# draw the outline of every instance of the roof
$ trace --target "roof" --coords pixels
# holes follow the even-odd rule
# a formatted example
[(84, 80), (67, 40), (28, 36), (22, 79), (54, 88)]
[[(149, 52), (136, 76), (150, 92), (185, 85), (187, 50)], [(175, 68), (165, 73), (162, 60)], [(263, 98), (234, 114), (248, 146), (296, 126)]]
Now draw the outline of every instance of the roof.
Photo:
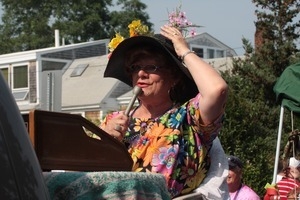
[(0, 61), (1, 59), (0, 65), (9, 64), (18, 62), (22, 62), (30, 60), (36, 60), (40, 54), (42, 57), (49, 58), (66, 59), (70, 60), (78, 58), (90, 57), (98, 55), (102, 55), (107, 54), (108, 51), (106, 47), (109, 41), (108, 39), (104, 39), (102, 40), (101, 40), (72, 44), (56, 47), (52, 47), (33, 50), (18, 52), (0, 55)]
[[(91, 106), (96, 107), (100, 107), (101, 102), (105, 104), (105, 100), (108, 98), (115, 98), (132, 89), (130, 87), (116, 79), (112, 78), (103, 78), (104, 71), (106, 67), (108, 60), (107, 55), (103, 55), (105, 56), (100, 56), (80, 59), (76, 59), (70, 66), (63, 75), (62, 80), (62, 108), (86, 107)], [(81, 75), (71, 77), (72, 72), (76, 69), (77, 66), (82, 66), (87, 64), (86, 68)]]
[(226, 50), (226, 57), (237, 56), (237, 54), (233, 49), (217, 39), (209, 34), (205, 32), (189, 37), (186, 38), (187, 42), (190, 46), (194, 44), (195, 45), (205, 46), (210, 47), (218, 48)]

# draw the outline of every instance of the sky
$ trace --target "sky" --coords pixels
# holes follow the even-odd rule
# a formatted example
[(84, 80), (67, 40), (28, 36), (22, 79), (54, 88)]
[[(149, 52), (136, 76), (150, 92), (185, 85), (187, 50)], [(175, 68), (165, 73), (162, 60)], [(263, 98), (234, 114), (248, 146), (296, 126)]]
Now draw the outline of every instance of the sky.
[[(242, 55), (244, 51), (242, 47), (242, 38), (244, 37), (250, 41), (253, 45), (255, 29), (254, 21), (256, 21), (256, 17), (254, 13), (255, 7), (251, 0), (141, 0), (141, 2), (145, 3), (147, 6), (146, 12), (149, 14), (150, 20), (154, 25), (154, 29), (156, 33), (159, 33), (160, 27), (163, 26), (168, 18), (168, 13), (174, 11), (181, 3), (182, 11), (186, 12), (188, 20), (195, 24), (202, 26), (201, 28), (197, 28), (195, 32), (199, 33), (206, 32), (223, 43), (235, 50), (238, 55)], [(0, 10), (0, 17), (2, 13), (2, 10)]]
[(186, 12), (187, 18), (194, 24), (200, 25), (201, 27), (196, 29), (196, 33), (201, 33), (206, 32), (223, 43), (235, 50), (238, 55), (242, 55), (244, 53), (242, 41), (243, 37), (249, 40), (252, 44), (254, 43), (255, 25), (254, 23), (257, 19), (255, 13), (255, 6), (251, 0), (179, 0), (141, 0), (141, 2), (145, 3), (147, 6), (146, 12), (149, 14), (150, 20), (154, 25), (155, 32), (158, 33), (161, 26), (163, 26), (168, 18), (168, 14), (174, 10), (181, 4), (181, 10)]
[[(182, 11), (186, 11), (187, 18), (193, 23), (204, 27), (197, 28), (195, 32), (199, 33), (206, 32), (223, 43), (235, 50), (238, 55), (243, 55), (244, 51), (242, 47), (242, 39), (243, 37), (249, 40), (254, 45), (255, 24), (254, 24), (257, 19), (255, 13), (255, 6), (251, 0), (141, 0), (141, 2), (145, 3), (147, 6), (146, 12), (149, 14), (150, 20), (154, 25), (155, 32), (158, 33), (161, 26), (163, 26), (168, 18), (168, 13), (174, 11), (181, 3)], [(0, 10), (0, 17), (2, 13), (2, 10)], [(297, 45), (300, 46), (300, 40)]]

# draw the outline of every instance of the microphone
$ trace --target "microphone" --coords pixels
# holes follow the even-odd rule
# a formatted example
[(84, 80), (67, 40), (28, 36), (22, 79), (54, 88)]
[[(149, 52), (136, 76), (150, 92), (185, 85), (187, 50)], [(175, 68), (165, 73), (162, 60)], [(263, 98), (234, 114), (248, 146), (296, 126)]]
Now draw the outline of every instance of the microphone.
[(129, 116), (129, 113), (132, 108), (134, 103), (136, 99), (142, 91), (140, 87), (136, 86), (133, 88), (133, 95), (129, 103), (129, 104), (126, 109), (124, 114), (127, 116)]

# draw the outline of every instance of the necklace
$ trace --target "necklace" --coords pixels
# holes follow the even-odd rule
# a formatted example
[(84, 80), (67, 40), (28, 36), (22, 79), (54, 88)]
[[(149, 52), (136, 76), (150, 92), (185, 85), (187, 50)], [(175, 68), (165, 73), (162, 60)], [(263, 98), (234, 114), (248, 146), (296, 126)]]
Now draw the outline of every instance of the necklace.
[(243, 184), (241, 184), (233, 199), (234, 200), (236, 200), (240, 191), (243, 186)]
[[(130, 135), (123, 138), (123, 141), (127, 143), (131, 143), (133, 141), (137, 138), (143, 136), (146, 132), (152, 125), (156, 120), (155, 120), (151, 118), (150, 119), (144, 120), (140, 120), (139, 123), (139, 129), (138, 131), (134, 131), (134, 128), (132, 127), (127, 130), (130, 132)], [(137, 120), (137, 118), (131, 118), (130, 120), (133, 124), (136, 124)], [(136, 125), (132, 125), (134, 126)]]
[[(134, 113), (138, 110), (139, 116), (141, 116), (137, 118), (139, 118), (142, 116), (144, 116), (145, 119), (145, 115), (148, 116), (149, 119), (157, 119), (164, 115), (165, 114), (170, 110), (175, 107), (176, 104), (175, 103), (171, 103), (171, 106), (168, 102), (168, 105), (159, 105), (151, 107), (150, 108), (146, 106), (141, 104), (138, 106), (132, 111), (130, 116), (132, 117)], [(147, 112), (144, 112), (145, 111)], [(146, 114), (147, 113), (149, 114)]]

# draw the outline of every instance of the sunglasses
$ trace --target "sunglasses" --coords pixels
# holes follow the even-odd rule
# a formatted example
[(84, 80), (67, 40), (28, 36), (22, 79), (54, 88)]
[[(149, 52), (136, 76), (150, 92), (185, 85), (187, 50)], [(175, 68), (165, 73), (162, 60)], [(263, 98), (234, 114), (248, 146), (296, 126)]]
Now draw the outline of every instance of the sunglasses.
[(141, 70), (142, 70), (147, 73), (153, 73), (157, 71), (159, 68), (160, 70), (160, 67), (155, 65), (147, 65), (143, 66), (139, 65), (132, 65), (130, 66), (125, 70), (129, 73), (135, 73), (140, 71)]

